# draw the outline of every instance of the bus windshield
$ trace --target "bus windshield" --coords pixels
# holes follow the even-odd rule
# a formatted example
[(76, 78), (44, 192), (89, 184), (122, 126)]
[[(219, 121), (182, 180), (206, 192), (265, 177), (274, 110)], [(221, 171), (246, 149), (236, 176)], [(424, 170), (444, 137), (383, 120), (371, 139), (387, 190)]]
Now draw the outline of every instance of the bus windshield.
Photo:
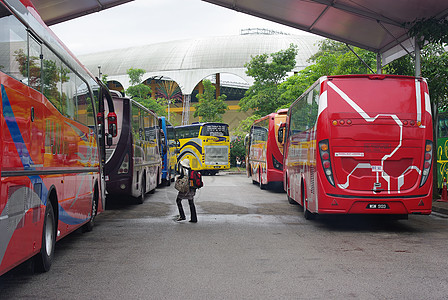
[(229, 136), (228, 125), (226, 124), (204, 124), (202, 130), (201, 135), (204, 136)]

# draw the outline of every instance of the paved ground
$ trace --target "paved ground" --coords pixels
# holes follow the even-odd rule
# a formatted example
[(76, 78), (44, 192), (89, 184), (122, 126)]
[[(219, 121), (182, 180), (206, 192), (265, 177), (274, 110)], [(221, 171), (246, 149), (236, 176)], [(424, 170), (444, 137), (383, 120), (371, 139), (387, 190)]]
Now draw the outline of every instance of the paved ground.
[[(199, 223), (174, 222), (177, 211), (174, 201), (176, 194), (173, 186), (161, 188), (147, 197), (142, 205), (128, 204), (123, 201), (115, 201), (105, 213), (98, 217), (96, 226), (91, 233), (76, 232), (57, 243), (55, 262), (50, 272), (43, 274), (29, 274), (26, 264), (0, 278), (0, 298), (6, 299), (273, 299), (446, 299), (448, 288), (448, 219), (435, 216), (412, 216), (406, 221), (389, 221), (381, 219), (352, 217), (322, 218), (315, 221), (306, 221), (298, 206), (288, 204), (285, 193), (259, 190), (246, 176), (236, 175), (205, 176), (205, 187), (198, 192), (196, 199)], [(184, 206), (189, 217), (188, 205), (185, 200)]]

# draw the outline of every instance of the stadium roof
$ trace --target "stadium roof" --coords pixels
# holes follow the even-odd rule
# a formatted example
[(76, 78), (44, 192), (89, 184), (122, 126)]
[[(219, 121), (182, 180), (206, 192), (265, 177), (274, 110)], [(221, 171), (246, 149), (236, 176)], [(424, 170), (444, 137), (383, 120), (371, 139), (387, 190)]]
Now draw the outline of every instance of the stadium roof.
[(243, 79), (249, 84), (253, 84), (253, 79), (246, 75), (244, 65), (249, 62), (252, 56), (267, 53), (271, 53), (288, 48), (290, 44), (298, 45), (298, 53), (296, 59), (296, 66), (293, 71), (298, 71), (309, 65), (307, 61), (310, 56), (317, 52), (318, 48), (317, 42), (323, 38), (312, 35), (290, 35), (276, 34), (272, 35), (260, 34), (212, 37), (175, 41), (127, 48), (83, 55), (79, 56), (80, 61), (94, 74), (98, 74), (98, 66), (101, 66), (101, 74), (107, 74), (109, 80), (118, 80), (126, 89), (129, 84), (129, 78), (126, 71), (131, 68), (137, 68), (144, 69), (147, 73), (143, 76), (143, 80), (150, 78), (164, 76), (176, 81), (184, 94), (190, 94), (198, 83), (207, 76), (219, 73), (228, 73), (236, 75)]
[(448, 1), (444, 0), (281, 0), (202, 0), (238, 11), (280, 23), (325, 37), (360, 47), (381, 54), (384, 65), (401, 56), (414, 51), (414, 42), (409, 38), (408, 33), (411, 23), (419, 19), (428, 18), (444, 19), (448, 17)]

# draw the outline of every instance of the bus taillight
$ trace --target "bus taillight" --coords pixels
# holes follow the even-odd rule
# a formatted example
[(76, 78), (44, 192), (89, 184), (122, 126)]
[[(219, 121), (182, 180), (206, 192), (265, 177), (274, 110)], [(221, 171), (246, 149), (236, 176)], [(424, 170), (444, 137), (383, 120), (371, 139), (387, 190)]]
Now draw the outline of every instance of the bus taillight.
[(428, 140), (427, 139), (425, 147), (425, 151), (423, 167), (422, 176), (420, 186), (421, 187), (425, 184), (429, 176), (432, 162), (432, 153), (433, 145), (432, 141)]
[(129, 171), (129, 156), (127, 152), (119, 169), (118, 174), (127, 174)]
[(322, 165), (325, 174), (327, 178), (327, 179), (331, 185), (335, 186), (331, 164), (329, 148), (329, 141), (327, 140), (323, 140), (319, 142), (319, 152)]

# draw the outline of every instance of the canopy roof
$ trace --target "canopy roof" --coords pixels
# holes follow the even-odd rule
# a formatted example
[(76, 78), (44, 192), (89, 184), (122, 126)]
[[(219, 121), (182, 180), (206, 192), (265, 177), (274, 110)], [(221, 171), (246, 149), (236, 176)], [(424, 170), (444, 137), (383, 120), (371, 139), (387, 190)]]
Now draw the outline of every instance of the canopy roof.
[(448, 17), (448, 1), (442, 0), (315, 0), (202, 0), (215, 4), (296, 28), (362, 48), (381, 54), (383, 65), (410, 52), (414, 52), (414, 41), (409, 39), (408, 32), (412, 22), (424, 18), (431, 18), (442, 19)]
[(133, 0), (56, 0), (31, 0), (34, 6), (45, 23), (49, 26), (65, 21), (99, 11), (132, 1)]

